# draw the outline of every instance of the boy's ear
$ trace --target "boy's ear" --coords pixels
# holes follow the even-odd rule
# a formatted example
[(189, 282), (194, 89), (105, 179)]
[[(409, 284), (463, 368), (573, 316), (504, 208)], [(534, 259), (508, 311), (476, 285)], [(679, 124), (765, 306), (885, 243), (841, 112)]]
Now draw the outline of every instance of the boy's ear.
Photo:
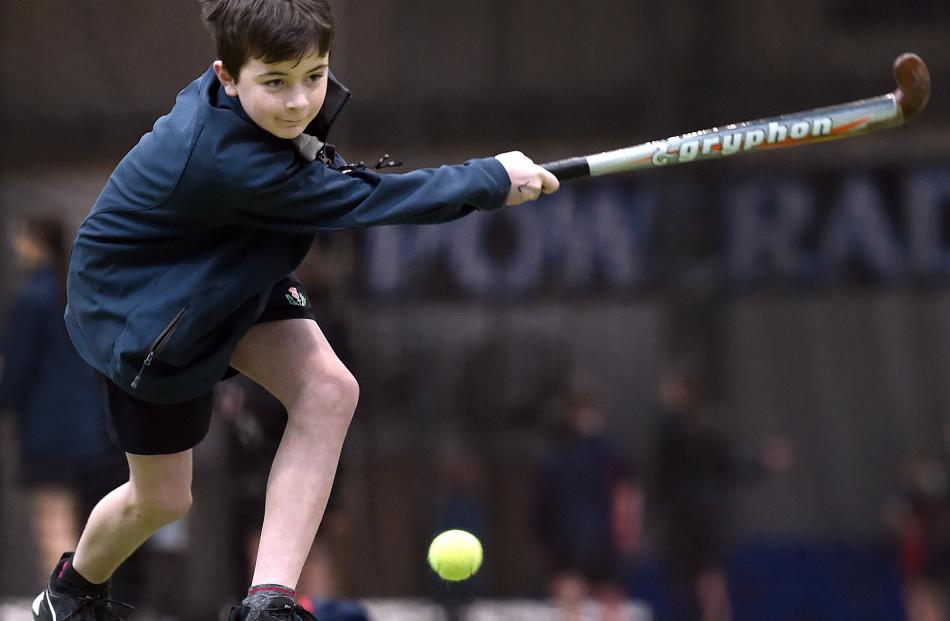
[(237, 97), (238, 93), (236, 87), (236, 81), (230, 74), (224, 66), (222, 60), (216, 60), (213, 64), (213, 69), (218, 79), (224, 87), (226, 94), (232, 97)]

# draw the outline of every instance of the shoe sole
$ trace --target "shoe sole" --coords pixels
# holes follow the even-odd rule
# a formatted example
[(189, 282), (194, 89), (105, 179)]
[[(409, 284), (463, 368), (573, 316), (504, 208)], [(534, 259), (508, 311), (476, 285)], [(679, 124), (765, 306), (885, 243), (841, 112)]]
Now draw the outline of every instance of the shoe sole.
[(38, 621), (40, 612), (40, 607), (45, 595), (45, 591), (39, 594), (34, 600), (32, 604), (33, 619)]

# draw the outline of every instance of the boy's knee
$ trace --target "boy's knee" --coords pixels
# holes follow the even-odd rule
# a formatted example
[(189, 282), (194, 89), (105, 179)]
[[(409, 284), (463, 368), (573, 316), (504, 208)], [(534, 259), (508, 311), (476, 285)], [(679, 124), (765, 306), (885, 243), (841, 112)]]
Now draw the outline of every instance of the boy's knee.
[(159, 528), (172, 523), (184, 517), (191, 507), (193, 502), (190, 490), (184, 490), (179, 492), (160, 494), (140, 495), (135, 502), (134, 509), (139, 517), (147, 523)]
[(329, 368), (324, 368), (312, 376), (310, 393), (320, 409), (331, 413), (348, 421), (355, 410), (359, 397), (359, 385), (352, 373), (340, 363)]
[(359, 386), (357, 380), (350, 371), (341, 364), (324, 373), (320, 381), (321, 389), (327, 397), (333, 401), (341, 413), (347, 413), (351, 415), (355, 409), (359, 398)]
[(360, 388), (357, 379), (349, 370), (344, 367), (340, 378), (341, 384), (341, 392), (351, 414), (356, 408), (359, 398)]

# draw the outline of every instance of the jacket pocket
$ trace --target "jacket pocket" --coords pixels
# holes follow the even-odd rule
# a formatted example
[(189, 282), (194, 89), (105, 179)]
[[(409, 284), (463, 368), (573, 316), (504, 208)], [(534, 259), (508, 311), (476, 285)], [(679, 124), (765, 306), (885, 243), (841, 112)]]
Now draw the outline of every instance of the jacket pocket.
[(187, 306), (180, 309), (169, 323), (152, 342), (147, 351), (142, 365), (138, 373), (131, 383), (131, 388), (136, 389), (140, 385), (143, 374), (165, 347), (180, 325), (187, 310)]

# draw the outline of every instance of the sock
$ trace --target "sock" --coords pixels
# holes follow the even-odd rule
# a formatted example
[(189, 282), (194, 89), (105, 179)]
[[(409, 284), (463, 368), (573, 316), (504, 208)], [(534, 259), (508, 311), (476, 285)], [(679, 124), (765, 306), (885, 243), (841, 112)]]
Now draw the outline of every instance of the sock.
[(255, 621), (271, 600), (276, 597), (287, 597), (294, 600), (296, 595), (295, 590), (278, 584), (262, 584), (252, 586), (248, 591), (248, 596), (241, 602), (251, 610), (245, 620), (248, 621)]
[(107, 597), (108, 593), (108, 582), (100, 584), (94, 584), (81, 575), (72, 565), (72, 554), (65, 555), (55, 569), (51, 582), (53, 589), (57, 592), (77, 596)]

